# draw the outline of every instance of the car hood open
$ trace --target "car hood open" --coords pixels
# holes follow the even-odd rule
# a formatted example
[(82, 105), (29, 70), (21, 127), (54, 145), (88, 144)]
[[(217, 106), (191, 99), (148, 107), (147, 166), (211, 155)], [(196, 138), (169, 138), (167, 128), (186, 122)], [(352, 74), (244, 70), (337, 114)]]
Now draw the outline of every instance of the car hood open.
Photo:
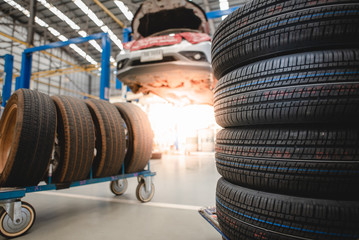
[(196, 4), (187, 0), (146, 0), (141, 5), (136, 12), (132, 21), (132, 25), (133, 37), (135, 40), (150, 36), (157, 33), (163, 32), (170, 29), (177, 29), (181, 31), (185, 30), (189, 31), (190, 30), (209, 34), (209, 30), (207, 18), (205, 12)]

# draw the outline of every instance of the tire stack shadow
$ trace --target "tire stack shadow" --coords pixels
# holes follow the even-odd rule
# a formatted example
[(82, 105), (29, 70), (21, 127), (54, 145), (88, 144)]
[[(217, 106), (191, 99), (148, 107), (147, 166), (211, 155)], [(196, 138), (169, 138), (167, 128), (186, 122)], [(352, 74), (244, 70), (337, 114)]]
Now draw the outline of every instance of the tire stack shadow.
[(67, 96), (51, 96), (29, 89), (19, 89), (10, 97), (0, 121), (0, 187), (18, 187), (37, 186), (41, 180), (47, 181), (51, 164), (52, 178), (52, 183), (58, 184), (59, 188), (69, 187), (71, 182), (88, 179), (92, 169), (93, 177), (97, 178), (117, 175), (122, 173), (122, 167), (125, 166), (124, 173), (132, 173), (142, 171), (148, 163), (152, 152), (153, 138), (151, 127), (146, 114), (138, 107), (129, 103), (120, 103), (112, 104), (106, 101), (91, 99), (83, 100)]
[(219, 80), (214, 92), (215, 117), (218, 124), (225, 128), (217, 134), (216, 151), (216, 167), (222, 176), (217, 185), (216, 202), (218, 219), (223, 233), (230, 239), (326, 239), (338, 240), (359, 238), (359, 95), (359, 1), (342, 0), (322, 1), (302, 0), (268, 1), (252, 0), (228, 16), (219, 26), (213, 38), (212, 51), (212, 62), (215, 75)]

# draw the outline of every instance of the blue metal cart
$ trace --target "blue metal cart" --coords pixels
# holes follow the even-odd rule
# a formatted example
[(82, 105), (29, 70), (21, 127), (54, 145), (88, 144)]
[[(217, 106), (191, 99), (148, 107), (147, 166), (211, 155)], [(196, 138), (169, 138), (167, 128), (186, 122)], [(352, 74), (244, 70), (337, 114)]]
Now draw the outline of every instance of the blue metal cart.
[(155, 188), (151, 178), (157, 174), (150, 170), (150, 164), (149, 162), (146, 169), (140, 172), (130, 173), (124, 173), (125, 165), (122, 166), (122, 173), (118, 175), (100, 178), (92, 178), (92, 170), (89, 179), (67, 183), (63, 183), (55, 184), (51, 182), (52, 176), (52, 172), (55, 155), (53, 150), (52, 158), (46, 180), (47, 184), (45, 183), (39, 185), (20, 188), (0, 188), (0, 234), (8, 238), (17, 237), (26, 233), (32, 226), (35, 220), (36, 213), (34, 208), (28, 203), (20, 200), (28, 193), (53, 190), (60, 190), (75, 187), (104, 182), (110, 182), (110, 190), (117, 196), (124, 194), (128, 186), (127, 178), (137, 177), (138, 183), (136, 190), (136, 196), (139, 201), (144, 202), (149, 202), (153, 197), (155, 192)]
[(223, 239), (225, 240), (229, 240), (221, 230), (221, 229), (218, 222), (216, 211), (216, 207), (206, 207), (208, 208), (203, 208), (198, 211), (201, 216), (209, 223), (221, 234)]
[(0, 234), (8, 238), (18, 237), (26, 233), (32, 226), (35, 221), (36, 216), (35, 209), (28, 203), (20, 200), (28, 193), (52, 190), (58, 190), (104, 182), (110, 182), (110, 188), (113, 193), (118, 196), (123, 194), (127, 189), (128, 183), (127, 178), (137, 177), (138, 183), (136, 190), (136, 196), (139, 201), (144, 202), (148, 202), (154, 197), (155, 188), (151, 178), (157, 174), (150, 171), (150, 163), (145, 171), (127, 174), (123, 173), (119, 175), (101, 178), (92, 178), (92, 176), (88, 179), (65, 184), (51, 184), (51, 171), (49, 171), (49, 178), (48, 180), (49, 184), (46, 184), (21, 188), (0, 188), (0, 207), (2, 208), (0, 211)]
[[(26, 233), (32, 226), (35, 221), (36, 216), (35, 209), (28, 203), (20, 200), (28, 193), (52, 190), (58, 190), (104, 182), (110, 182), (110, 188), (113, 193), (118, 196), (123, 194), (126, 190), (128, 185), (127, 178), (137, 177), (138, 183), (136, 190), (136, 196), (139, 201), (144, 202), (148, 202), (153, 198), (155, 190), (152, 178), (157, 173), (150, 171), (150, 162), (146, 169), (140, 172), (125, 174), (123, 165), (122, 169), (122, 174), (101, 178), (93, 178), (91, 171), (89, 179), (68, 183), (55, 184), (51, 183), (52, 172), (54, 159), (54, 150), (51, 159), (47, 182), (41, 185), (19, 188), (0, 188), (0, 234), (8, 238), (18, 237)], [(47, 45), (25, 49), (22, 55), (22, 60), (21, 75), (16, 81), (16, 89), (21, 88), (30, 88), (32, 54), (37, 51), (41, 51), (53, 48), (63, 47), (72, 44), (77, 44), (96, 39), (102, 39), (102, 50), (100, 94), (100, 99), (108, 100), (108, 93), (110, 74), (110, 65), (109, 61), (110, 55), (110, 41), (107, 33), (100, 33), (81, 38), (77, 38), (62, 42), (55, 42)], [(12, 61), (13, 59), (11, 55), (5, 55), (6, 67), (6, 78), (3, 90), (3, 106), (5, 106), (7, 100), (10, 96), (11, 91), (12, 73)]]

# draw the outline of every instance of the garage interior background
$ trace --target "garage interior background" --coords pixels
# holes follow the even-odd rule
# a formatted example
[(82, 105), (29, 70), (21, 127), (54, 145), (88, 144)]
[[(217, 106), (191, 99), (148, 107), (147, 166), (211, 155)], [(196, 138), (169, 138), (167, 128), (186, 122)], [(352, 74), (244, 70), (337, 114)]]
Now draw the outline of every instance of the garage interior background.
[[(110, 102), (136, 101), (148, 114), (155, 136), (156, 150), (164, 152), (172, 151), (181, 152), (193, 152), (198, 151), (209, 152), (214, 151), (214, 138), (218, 127), (214, 119), (213, 106), (199, 105), (184, 106), (184, 104), (172, 104), (152, 94), (146, 96), (132, 94), (124, 85), (121, 89), (116, 89), (115, 57), (123, 49), (124, 33), (131, 24), (133, 15), (142, 2), (138, 0), (127, 0), (119, 1), (108, 0), (104, 1), (76, 0), (61, 1), (41, 0), (22, 1), (0, 0), (0, 12), (0, 38), (1, 44), (0, 55), (10, 54), (14, 55), (13, 86), (14, 91), (15, 78), (20, 75), (21, 63), (21, 54), (26, 47), (44, 45), (51, 42), (62, 41), (78, 37), (84, 37), (95, 33), (108, 32), (111, 40), (111, 53)], [(101, 41), (93, 40), (87, 43), (61, 48), (52, 49), (45, 52), (38, 52), (33, 55), (31, 88), (50, 95), (59, 94), (73, 96), (81, 98), (98, 98), (100, 85)], [(247, 1), (244, 0), (195, 0), (194, 2), (207, 12), (223, 10), (239, 6)], [(223, 17), (209, 20), (210, 31), (212, 35)], [(0, 59), (0, 83), (3, 84), (4, 74), (4, 61)], [(159, 114), (166, 111), (167, 115)]]

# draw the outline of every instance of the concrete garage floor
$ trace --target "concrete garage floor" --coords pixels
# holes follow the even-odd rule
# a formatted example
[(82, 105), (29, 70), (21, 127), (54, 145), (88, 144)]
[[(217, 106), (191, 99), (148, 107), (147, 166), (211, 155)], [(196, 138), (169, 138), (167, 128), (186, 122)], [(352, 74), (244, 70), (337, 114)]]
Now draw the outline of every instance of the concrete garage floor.
[(79, 240), (99, 239), (144, 240), (165, 240), (194, 239), (217, 240), (221, 239), (220, 235), (198, 214), (197, 209), (203, 206), (215, 206), (215, 188), (219, 175), (216, 170), (213, 153), (195, 153), (190, 156), (176, 155), (164, 155), (162, 160), (151, 160), (151, 170), (157, 172), (154, 181), (156, 192), (153, 199), (150, 203), (139, 203), (135, 196), (135, 191), (138, 181), (134, 178), (129, 179), (128, 189), (123, 196), (115, 197), (110, 191), (108, 182), (58, 191), (52, 191), (29, 194), (23, 199), (34, 206), (37, 214), (36, 222), (28, 234), (17, 239), (56, 240), (70, 239)]

